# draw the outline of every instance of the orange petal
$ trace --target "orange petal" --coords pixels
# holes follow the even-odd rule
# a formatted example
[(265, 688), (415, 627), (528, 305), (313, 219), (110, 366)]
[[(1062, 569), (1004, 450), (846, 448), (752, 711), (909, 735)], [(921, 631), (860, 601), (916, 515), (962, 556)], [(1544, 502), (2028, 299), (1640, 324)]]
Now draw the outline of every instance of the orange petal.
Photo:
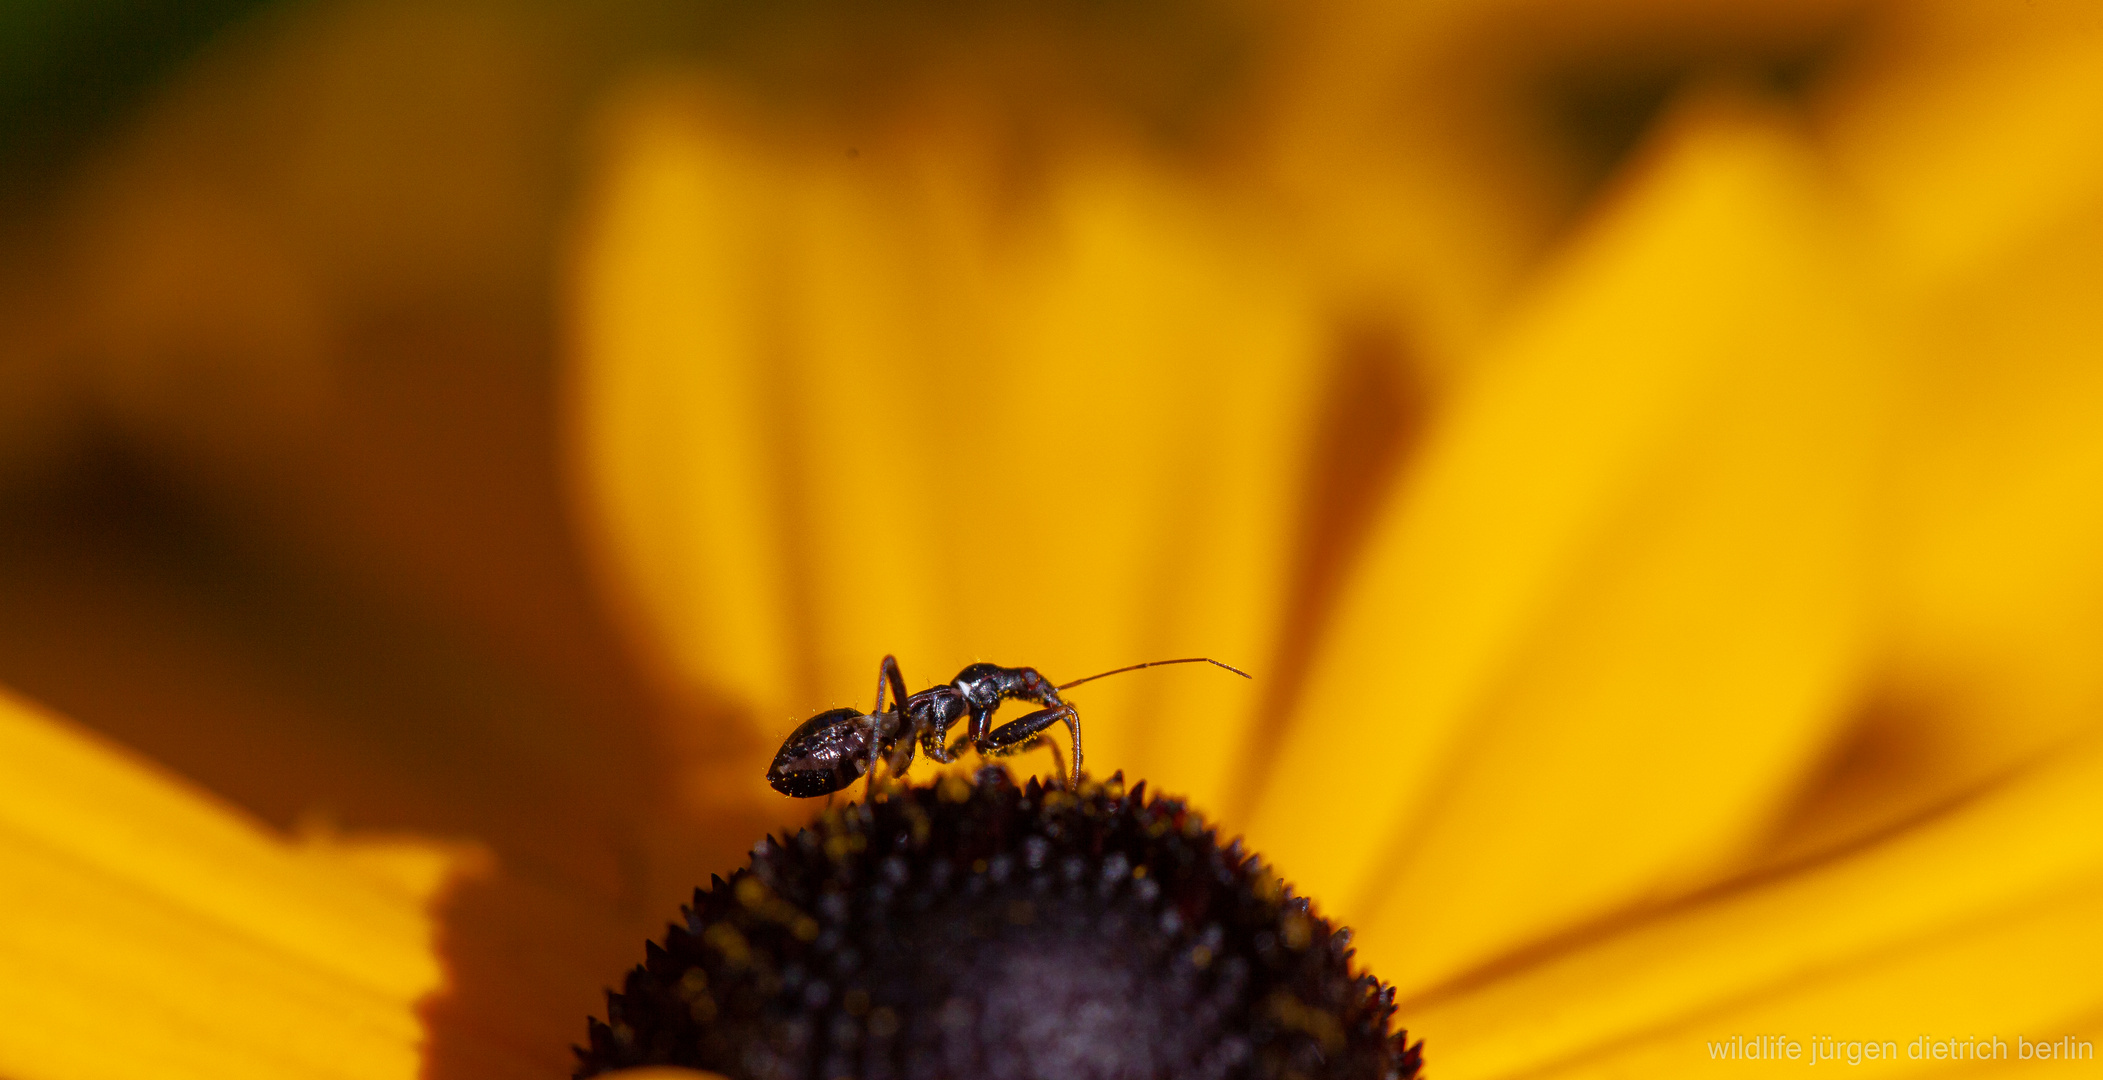
[(322, 838), (288, 843), (204, 795), (10, 697), (0, 697), (0, 939), (0, 1013), (0, 1073), (22, 1080), (99, 1077), (411, 1077), (418, 1074), (423, 1033), (415, 1007), (442, 982), (427, 905), (456, 864), (456, 853), (422, 842), (348, 843)]

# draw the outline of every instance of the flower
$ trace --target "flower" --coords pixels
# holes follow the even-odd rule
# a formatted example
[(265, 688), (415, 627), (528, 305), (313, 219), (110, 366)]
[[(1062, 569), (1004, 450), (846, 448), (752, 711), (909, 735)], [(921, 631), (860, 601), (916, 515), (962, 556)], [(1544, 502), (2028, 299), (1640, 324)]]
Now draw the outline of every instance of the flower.
[[(593, 571), (676, 709), (532, 711), (529, 723), (439, 728), (436, 757), (372, 753), (371, 789), (411, 791), (416, 832), (485, 842), (407, 841), (375, 871), (356, 842), (293, 838), (31, 709), (15, 707), (8, 859), (43, 876), (7, 903), (69, 933), (8, 937), (0, 985), (44, 988), (37, 1013), (80, 1033), (0, 1032), (0, 1071), (34, 1080), (159, 1059), (375, 1077), (414, 1069), (419, 1000), (434, 1073), (551, 1075), (593, 1001), (694, 881), (760, 832), (805, 812), (764, 789), (764, 758), (796, 718), (864, 695), (887, 651), (923, 686), (981, 657), (1067, 674), (1200, 651), (1256, 669), (1260, 690), (1176, 668), (1077, 690), (1091, 762), (1191, 796), (1347, 925), (1440, 1078), (1689, 1073), (1708, 1061), (1801, 1068), (1769, 1048), (1899, 1058), (1915, 1072), (1976, 1068), (1967, 1054), (2098, 1035), (2097, 648), (2103, 628), (2096, 292), (2103, 87), (2091, 14), (2079, 6), (1794, 7), (1683, 15), (1600, 5), (1552, 11), (1513, 6), (1164, 11), (1172, 32), (1046, 7), (1055, 48), (985, 7), (956, 35), (930, 10), (876, 24), (824, 7), (806, 24), (736, 23), (716, 54), (609, 92), (562, 258), (563, 424)], [(193, 129), (169, 120), (92, 186), (54, 245), (87, 267), (26, 339), (97, 342), (109, 412), (211, 489), (282, 507), (264, 463), (361, 385), (330, 348), (375, 339), (451, 357), (434, 312), (509, 312), (517, 217), (469, 171), (425, 176), (454, 212), (403, 220), (393, 250), (298, 205), (269, 219), (194, 159)], [(332, 562), (426, 592), (494, 639), (564, 622), (505, 607), (509, 570), (481, 571), (477, 545), (335, 538), (360, 483), (301, 469), (344, 517), (251, 514), (251, 531), (429, 556)], [(131, 974), (92, 940), (73, 910), (188, 924), (127, 954), (178, 977), (136, 987), (123, 1041), (95, 1037), (90, 988)], [(234, 938), (275, 971), (298, 955), (371, 1008), (303, 1010), (267, 973), (232, 986)], [(262, 803), (264, 768), (187, 744), (147, 725), (155, 754)], [(219, 397), (165, 375), (206, 354), (259, 403), (217, 426)], [(277, 160), (306, 198), (386, 153)], [(205, 87), (185, 118), (275, 97)], [(208, 886), (245, 875), (278, 883), (214, 908)], [(1543, 135), (1508, 98), (1539, 92), (1560, 126)], [(296, 232), (328, 257), (285, 258), (278, 237)], [(200, 999), (267, 1020), (230, 1031)], [(342, 15), (341, 39), (401, 41)], [(371, 67), (288, 64), (287, 80)]]

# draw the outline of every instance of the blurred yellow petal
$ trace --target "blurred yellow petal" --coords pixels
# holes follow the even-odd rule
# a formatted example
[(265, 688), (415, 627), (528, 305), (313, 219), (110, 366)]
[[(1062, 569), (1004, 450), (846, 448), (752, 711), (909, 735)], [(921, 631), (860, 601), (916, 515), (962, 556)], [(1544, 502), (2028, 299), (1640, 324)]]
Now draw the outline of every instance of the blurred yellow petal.
[[(1368, 962), (1408, 993), (1533, 938), (1697, 880), (1743, 852), (1792, 793), (1839, 721), (1865, 647), (1865, 554), (1883, 380), (1832, 218), (1798, 139), (1785, 124), (1749, 106), (1698, 108), (1515, 320), (1514, 330), (1449, 406), (1412, 478), (1380, 525), (1355, 592), (1338, 617), (1250, 835), (1255, 845), (1364, 932)], [(1364, 759), (1340, 772), (1339, 747)]]
[(1940, 3), (1897, 8), (1822, 102), (1822, 142), (1859, 215), (1899, 317), (1893, 349), (1905, 362), (1898, 392), (1888, 571), (1890, 644), (1876, 718), (1857, 738), (1836, 785), (1790, 843), (1802, 850), (1885, 826), (2001, 775), (2096, 724), (2103, 711), (2103, 572), (2093, 554), (2103, 542), (2103, 371), (2094, 360), (2103, 353), (2103, 197), (2103, 50), (2090, 5), (2047, 2), (2022, 5)]
[(2103, 39), (2095, 30), (2093, 5), (2082, 0), (2049, 0), (2012, 6), (1987, 0), (1944, 0), (1894, 7), (1878, 23), (1860, 57), (1843, 72), (1823, 111), (1825, 135), (1837, 172), (1853, 186), (1867, 222), (1887, 247), (1889, 270), (1909, 289), (1937, 289), (2050, 231), (2073, 206), (2090, 204), (2103, 181)]
[(2103, 956), (2103, 786), (2103, 747), (2091, 744), (1906, 834), (1770, 881), (1753, 881), (1657, 914), (1621, 934), (1411, 1010), (1411, 1021), (1440, 1049), (1440, 1073), (1447, 1077), (1672, 1075), (1707, 1062), (1706, 1040), (1753, 1033), (1897, 1040), (1902, 1046), (1916, 1036), (2059, 1037), (2103, 1014), (2103, 990), (2092, 976)]
[(2103, 712), (2103, 576), (2103, 443), (2103, 311), (2103, 200), (2059, 221), (2056, 231), (1926, 307), (1903, 346), (1916, 358), (1906, 403), (1896, 551), (1892, 699), (1910, 722), (1906, 767), (1916, 787), (1932, 797), (1984, 781), (2098, 723)]
[(419, 1073), (423, 1032), (417, 1005), (444, 983), (427, 906), (456, 866), (458, 852), (416, 841), (346, 842), (320, 837), (289, 844), (215, 802), (13, 698), (0, 697), (0, 920), (0, 1075), (19, 1080), (133, 1077), (414, 1077)]
[[(939, 126), (833, 134), (745, 117), (696, 87), (638, 92), (612, 123), (610, 162), (575, 265), (578, 428), (585, 468), (617, 576), (689, 684), (729, 696), (771, 741), (825, 706), (869, 705), (879, 658), (895, 652), (916, 689), (979, 659), (1036, 666), (1060, 680), (1146, 659), (1203, 652), (1249, 663), (1268, 652), (1284, 597), (1300, 461), (1331, 342), (1292, 270), (1294, 254), (1230, 204), (1113, 144), (1076, 150), (1035, 168), (1004, 159), (974, 130)], [(1208, 799), (1220, 795), (1258, 698), (1240, 681), (1190, 669), (1088, 688), (1090, 766), (1133, 769)]]

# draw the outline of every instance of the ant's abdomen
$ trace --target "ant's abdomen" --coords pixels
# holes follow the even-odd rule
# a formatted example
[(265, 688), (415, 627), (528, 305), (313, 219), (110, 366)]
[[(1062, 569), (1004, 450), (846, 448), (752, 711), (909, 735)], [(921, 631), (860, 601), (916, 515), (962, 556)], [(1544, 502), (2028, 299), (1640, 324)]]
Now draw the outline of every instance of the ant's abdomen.
[(862, 724), (852, 723), (863, 715), (853, 709), (835, 709), (816, 715), (797, 728), (784, 743), (768, 770), (768, 781), (775, 790), (792, 797), (805, 798), (828, 794), (845, 788), (861, 777), (869, 752), (868, 733)]

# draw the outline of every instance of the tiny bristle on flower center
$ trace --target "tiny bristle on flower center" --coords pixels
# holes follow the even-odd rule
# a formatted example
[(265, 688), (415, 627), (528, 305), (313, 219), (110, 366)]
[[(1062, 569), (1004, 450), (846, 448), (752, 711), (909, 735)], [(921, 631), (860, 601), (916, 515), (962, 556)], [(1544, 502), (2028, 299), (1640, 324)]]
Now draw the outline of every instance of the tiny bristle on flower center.
[(1179, 801), (1087, 779), (1074, 791), (1014, 784), (1003, 768), (987, 767), (973, 781), (952, 775), (927, 786), (884, 788), (873, 802), (836, 807), (786, 841), (761, 840), (748, 868), (697, 892), (685, 917), (608, 998), (607, 1018), (591, 1022), (577, 1077), (640, 1065), (687, 1065), (743, 1080), (1115, 1080), (1269, 1078), (1404, 1080), (1420, 1070), (1421, 1048), (1390, 1029), (1394, 992), (1369, 975), (1352, 973), (1348, 931), (1333, 928), (1237, 843), (1223, 846), (1198, 814)]

